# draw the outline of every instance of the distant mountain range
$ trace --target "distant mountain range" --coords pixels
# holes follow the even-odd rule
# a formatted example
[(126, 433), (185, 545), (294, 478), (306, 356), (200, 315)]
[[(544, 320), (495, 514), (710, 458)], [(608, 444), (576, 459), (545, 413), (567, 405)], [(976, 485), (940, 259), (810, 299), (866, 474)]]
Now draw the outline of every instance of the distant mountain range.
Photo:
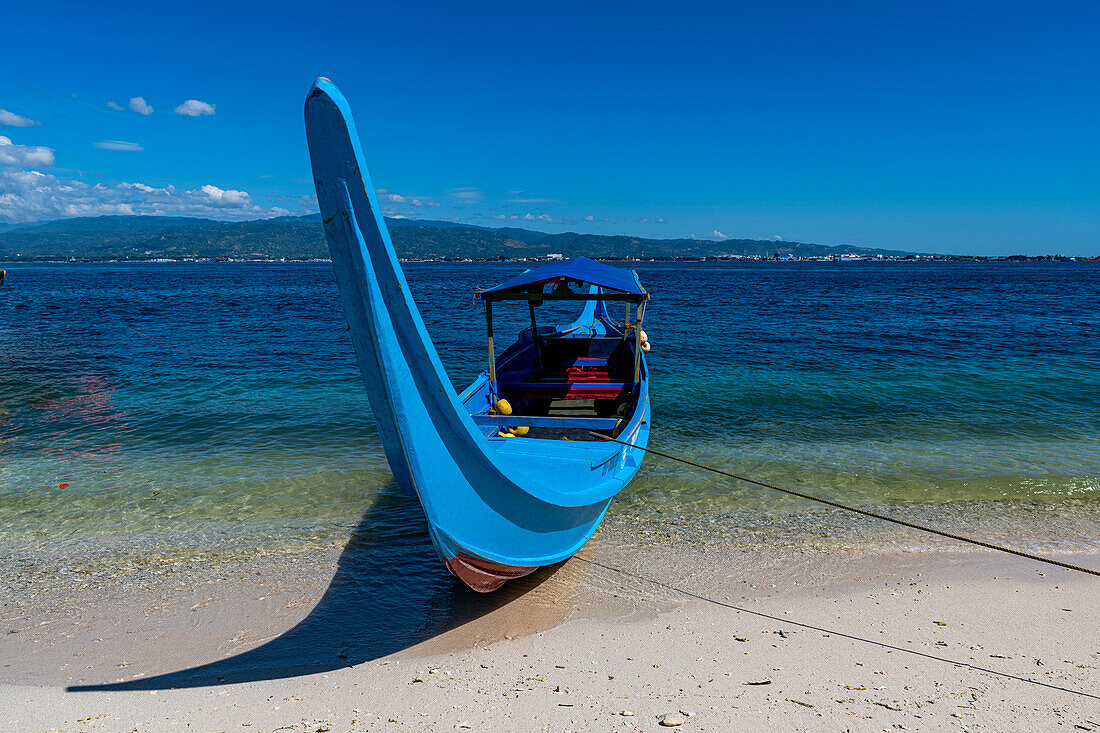
[[(319, 215), (315, 215), (236, 222), (194, 218), (138, 216), (114, 216), (67, 219), (19, 225), (0, 225), (0, 259), (130, 259), (181, 258), (322, 259), (329, 255)], [(726, 255), (755, 256), (827, 256), (843, 254), (901, 256), (912, 253), (900, 251), (767, 240), (650, 239), (637, 237), (566, 233), (554, 234), (519, 228), (491, 228), (440, 221), (401, 219), (386, 219), (399, 256), (409, 258), (483, 259), (541, 257), (551, 253), (609, 259), (699, 257)]]

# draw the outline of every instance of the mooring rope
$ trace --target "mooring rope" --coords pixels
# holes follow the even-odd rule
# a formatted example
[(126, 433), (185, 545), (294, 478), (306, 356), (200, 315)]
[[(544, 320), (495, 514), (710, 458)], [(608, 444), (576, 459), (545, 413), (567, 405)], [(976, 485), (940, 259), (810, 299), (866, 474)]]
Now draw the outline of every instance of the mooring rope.
[(191, 358), (198, 360), (198, 358), (182, 350), (165, 343), (138, 331), (130, 327), (125, 327), (129, 330), (145, 338), (165, 346), (170, 349), (174, 350)]
[(871, 511), (846, 505), (820, 497), (749, 478), (672, 455), (652, 448), (637, 446), (595, 431), (587, 431), (594, 437), (634, 448), (700, 469), (818, 503), (947, 538), (989, 549), (1006, 553), (1094, 576), (1100, 577), (1100, 571), (1075, 565), (952, 533)]

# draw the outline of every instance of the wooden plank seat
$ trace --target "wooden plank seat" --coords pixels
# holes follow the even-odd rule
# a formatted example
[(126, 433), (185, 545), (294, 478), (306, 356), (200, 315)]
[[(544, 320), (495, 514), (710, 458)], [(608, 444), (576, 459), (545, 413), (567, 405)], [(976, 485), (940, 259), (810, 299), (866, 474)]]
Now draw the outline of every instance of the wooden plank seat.
[(500, 393), (506, 396), (514, 395), (539, 399), (612, 399), (629, 398), (633, 390), (633, 382), (589, 381), (541, 381), (524, 380), (513, 382), (500, 381)]
[(533, 373), (524, 378), (522, 382), (538, 383), (579, 382), (612, 382), (612, 375), (606, 370), (591, 368), (572, 367), (565, 370), (544, 370)]
[(572, 428), (599, 430), (612, 430), (617, 423), (617, 419), (611, 418), (555, 416), (536, 416), (485, 414), (472, 414), (475, 423), (480, 427), (490, 426), (500, 428), (512, 426)]

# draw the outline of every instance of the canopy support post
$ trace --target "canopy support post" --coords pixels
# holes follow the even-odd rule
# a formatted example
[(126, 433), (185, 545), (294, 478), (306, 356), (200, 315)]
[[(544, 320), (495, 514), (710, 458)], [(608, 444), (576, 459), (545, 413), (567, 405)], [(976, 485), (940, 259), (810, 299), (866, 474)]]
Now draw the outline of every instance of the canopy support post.
[(625, 305), (625, 311), (623, 333), (623, 338), (624, 342), (628, 339), (628, 335), (630, 326), (630, 304), (628, 301)]
[[(637, 314), (635, 328), (635, 353), (634, 380), (635, 384), (640, 383), (641, 348), (642, 320), (642, 303), (637, 304)], [(628, 314), (629, 312), (629, 304), (628, 306)]]
[(531, 326), (534, 354), (536, 368), (542, 370), (542, 360), (540, 340), (537, 331), (537, 325), (535, 311), (535, 301), (528, 301), (531, 321)]
[(487, 334), (488, 351), (489, 361), (490, 401), (494, 401), (496, 386), (496, 369), (493, 336), (492, 319), (492, 301), (486, 300), (485, 303)]

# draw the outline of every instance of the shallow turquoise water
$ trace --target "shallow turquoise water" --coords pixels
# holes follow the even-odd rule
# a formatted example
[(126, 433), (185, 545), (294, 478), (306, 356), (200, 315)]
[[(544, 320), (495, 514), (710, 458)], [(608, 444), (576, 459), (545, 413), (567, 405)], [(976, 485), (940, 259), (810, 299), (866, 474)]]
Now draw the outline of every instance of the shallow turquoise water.
[[(1029, 534), (1028, 516), (1049, 528), (1051, 517), (1094, 519), (1100, 504), (1100, 270), (1095, 264), (977, 264), (915, 263), (803, 264), (635, 263), (652, 296), (645, 328), (661, 353), (650, 356), (654, 418), (653, 446), (767, 481), (812, 488), (830, 498), (960, 522), (959, 511), (978, 512), (1010, 534)], [(0, 544), (9, 552), (86, 556), (153, 547), (162, 552), (297, 552), (341, 542), (391, 482), (358, 375), (329, 264), (154, 264), (11, 264), (0, 294), (0, 477)], [(613, 505), (613, 527), (628, 527), (659, 517), (737, 523), (750, 534), (781, 526), (789, 537), (819, 517), (799, 502), (728, 482), (666, 460), (652, 458)], [(488, 286), (523, 269), (516, 263), (424, 263), (405, 266), (413, 292), (457, 389), (462, 389), (484, 366), (483, 315), (470, 301), (474, 285)], [(500, 342), (526, 318), (518, 309), (497, 326)], [(141, 337), (132, 328), (197, 358)]]

